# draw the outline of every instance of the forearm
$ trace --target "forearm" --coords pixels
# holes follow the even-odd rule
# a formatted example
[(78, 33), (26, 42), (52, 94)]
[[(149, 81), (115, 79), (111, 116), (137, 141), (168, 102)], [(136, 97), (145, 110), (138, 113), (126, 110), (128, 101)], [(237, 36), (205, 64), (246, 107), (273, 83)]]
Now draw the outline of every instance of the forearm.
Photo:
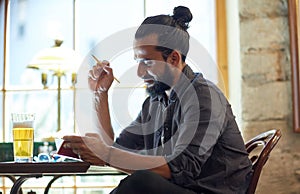
[[(108, 100), (108, 96), (107, 92), (96, 92), (95, 95), (95, 102), (94, 100), (95, 106), (95, 110), (97, 115), (98, 123), (102, 137), (103, 138), (104, 138), (106, 142), (110, 140), (111, 141), (115, 140), (114, 139), (114, 133), (111, 124), (111, 120), (109, 110)], [(110, 142), (109, 146), (111, 144)]]
[(150, 156), (138, 154), (120, 149), (112, 146), (109, 148), (107, 162), (111, 166), (125, 172), (130, 174), (137, 170), (149, 170), (154, 172), (168, 179), (172, 176), (171, 175), (170, 169), (164, 157), (162, 156)]

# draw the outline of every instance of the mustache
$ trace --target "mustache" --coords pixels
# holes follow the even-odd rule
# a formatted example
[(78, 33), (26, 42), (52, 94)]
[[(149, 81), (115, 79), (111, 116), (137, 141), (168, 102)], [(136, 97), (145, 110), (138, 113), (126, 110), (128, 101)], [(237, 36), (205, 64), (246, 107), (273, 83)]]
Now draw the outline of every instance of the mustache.
[(145, 79), (150, 79), (154, 80), (156, 79), (152, 76), (148, 74), (147, 74), (142, 77), (140, 78)]

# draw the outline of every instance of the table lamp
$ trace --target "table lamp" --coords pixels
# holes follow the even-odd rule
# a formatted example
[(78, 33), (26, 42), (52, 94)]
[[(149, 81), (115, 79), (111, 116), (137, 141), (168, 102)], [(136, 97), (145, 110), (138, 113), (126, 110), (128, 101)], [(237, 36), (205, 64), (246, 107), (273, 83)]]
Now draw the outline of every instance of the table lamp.
[(27, 67), (28, 68), (36, 69), (42, 71), (41, 79), (45, 90), (47, 87), (47, 73), (44, 72), (52, 72), (52, 75), (57, 77), (57, 82), (58, 84), (57, 91), (57, 130), (58, 133), (61, 129), (61, 77), (66, 75), (66, 72), (72, 72), (72, 85), (74, 88), (76, 81), (76, 73), (78, 66), (80, 62), (79, 56), (73, 49), (62, 47), (61, 48), (62, 40), (55, 40), (55, 45), (52, 47), (43, 49), (34, 56)]

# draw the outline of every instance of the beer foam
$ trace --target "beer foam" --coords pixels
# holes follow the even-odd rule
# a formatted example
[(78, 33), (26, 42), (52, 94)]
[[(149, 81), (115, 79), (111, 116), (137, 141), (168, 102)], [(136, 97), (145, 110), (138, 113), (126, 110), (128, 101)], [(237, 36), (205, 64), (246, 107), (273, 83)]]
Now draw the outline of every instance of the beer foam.
[(13, 128), (32, 128), (33, 126), (33, 121), (28, 121), (18, 122), (14, 121), (13, 124)]

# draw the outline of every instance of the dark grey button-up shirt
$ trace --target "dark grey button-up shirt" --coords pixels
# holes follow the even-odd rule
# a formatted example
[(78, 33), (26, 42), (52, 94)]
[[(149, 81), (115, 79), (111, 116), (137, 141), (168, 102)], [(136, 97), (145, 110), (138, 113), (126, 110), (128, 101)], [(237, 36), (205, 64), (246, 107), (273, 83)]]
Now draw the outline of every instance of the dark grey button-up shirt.
[(142, 110), (135, 121), (125, 128), (116, 140), (116, 145), (132, 151), (150, 155), (160, 155), (165, 156), (171, 171), (171, 181), (176, 184), (189, 189), (193, 190), (198, 193), (220, 193), (224, 194), (235, 193), (245, 193), (248, 185), (251, 174), (251, 163), (246, 152), (243, 140), (237, 125), (229, 103), (218, 88), (212, 83), (204, 79), (201, 74), (195, 74), (188, 65), (183, 70), (182, 76), (176, 85), (172, 90), (169, 98), (165, 95), (161, 95), (154, 97), (148, 97), (143, 104)]

